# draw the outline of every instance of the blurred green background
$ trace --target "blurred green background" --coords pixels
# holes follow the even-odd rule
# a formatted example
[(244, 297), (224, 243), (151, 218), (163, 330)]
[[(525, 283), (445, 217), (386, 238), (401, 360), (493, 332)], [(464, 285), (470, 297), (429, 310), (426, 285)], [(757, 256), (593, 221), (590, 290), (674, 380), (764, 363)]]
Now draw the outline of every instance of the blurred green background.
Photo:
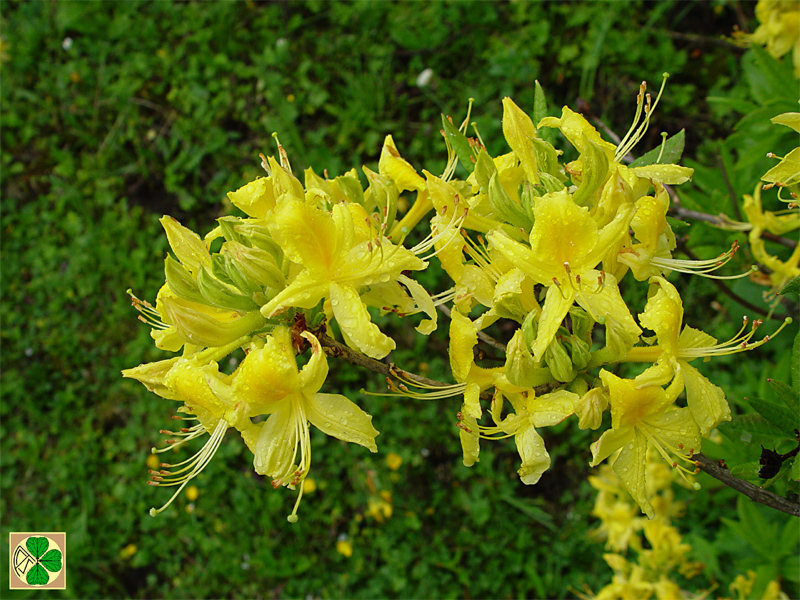
[[(501, 99), (507, 95), (530, 111), (535, 78), (544, 86), (554, 115), (563, 103), (598, 116), (620, 135), (628, 129), (640, 80), (657, 87), (665, 70), (673, 76), (640, 153), (659, 144), (659, 132), (687, 129), (687, 156), (714, 170), (718, 145), (738, 118), (729, 105), (707, 103), (706, 96), (747, 97), (740, 61), (743, 52), (723, 39), (736, 26), (753, 31), (753, 4), (734, 2), (83, 2), (63, 1), (0, 3), (2, 136), (2, 399), (0, 406), (1, 565), (7, 562), (9, 531), (67, 531), (68, 589), (48, 596), (69, 598), (160, 597), (466, 597), (570, 597), (611, 581), (601, 543), (591, 541), (593, 492), (585, 481), (593, 432), (579, 431), (570, 421), (545, 433), (554, 465), (535, 488), (519, 484), (514, 442), (487, 444), (473, 470), (462, 467), (455, 418), (457, 404), (361, 396), (359, 388), (381, 389), (380, 379), (334, 362), (326, 390), (346, 393), (375, 417), (380, 453), (371, 454), (322, 435), (313, 437), (315, 491), (305, 497), (296, 526), (285, 522), (295, 496), (252, 474), (252, 458), (238, 442), (224, 442), (211, 465), (194, 481), (199, 493), (193, 502), (184, 495), (155, 519), (146, 510), (167, 501), (167, 491), (148, 487), (145, 461), (175, 407), (119, 375), (119, 370), (163, 357), (132, 310), (125, 289), (152, 300), (162, 282), (166, 239), (156, 219), (167, 213), (204, 234), (230, 207), (225, 195), (262, 173), (258, 153), (274, 154), (276, 131), (297, 172), (309, 166), (332, 177), (363, 163), (376, 170), (382, 139), (391, 132), (402, 155), (419, 168), (440, 172), (446, 156), (439, 133), (441, 112), (461, 121), (469, 98), (475, 98), (474, 118), (493, 155), (505, 147), (500, 129)], [(693, 587), (717, 585), (723, 595), (734, 574), (724, 564), (762, 565), (765, 560), (749, 541), (734, 538), (720, 529), (720, 516), (734, 517), (735, 494), (704, 479), (707, 491), (690, 500), (689, 516), (681, 524), (710, 567)], [(788, 374), (788, 341), (778, 339), (754, 358), (752, 373), (735, 373), (731, 356), (703, 370), (726, 389), (733, 405), (747, 393), (764, 393), (765, 379)], [(446, 342), (441, 335), (422, 340), (386, 321), (399, 343), (392, 360), (403, 367), (447, 380)], [(720, 338), (737, 329), (738, 309), (705, 281), (686, 291), (687, 321), (705, 325)], [(739, 175), (747, 192), (766, 167), (758, 162)], [(8, 590), (8, 573), (1, 567), (0, 596), (36, 597)], [(336, 552), (337, 540), (353, 545), (350, 558)], [(385, 461), (390, 451), (403, 459), (396, 472)], [(786, 526), (780, 515), (763, 514), (772, 527)], [(374, 506), (379, 498), (392, 508), (389, 519)], [(696, 204), (709, 194), (695, 187)]]

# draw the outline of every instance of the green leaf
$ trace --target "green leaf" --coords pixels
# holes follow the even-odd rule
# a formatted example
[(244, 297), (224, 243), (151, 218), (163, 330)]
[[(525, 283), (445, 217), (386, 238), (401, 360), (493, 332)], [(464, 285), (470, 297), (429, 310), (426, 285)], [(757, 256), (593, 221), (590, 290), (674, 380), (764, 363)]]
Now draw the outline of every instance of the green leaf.
[(796, 428), (800, 429), (800, 395), (791, 387), (787, 384), (781, 381), (770, 379), (769, 383), (777, 396), (787, 407), (791, 414), (792, 421), (794, 425), (792, 429)]
[(760, 437), (773, 438), (777, 437), (784, 438), (782, 431), (774, 426), (760, 414), (750, 414), (734, 416), (730, 422), (720, 424), (718, 429), (733, 440), (739, 443), (750, 443), (754, 435)]
[(544, 91), (538, 80), (535, 80), (533, 116), (534, 123), (537, 124), (543, 119), (548, 116), (547, 107), (547, 103)]
[(56, 549), (52, 549), (45, 554), (41, 559), (40, 562), (45, 568), (51, 572), (56, 573), (62, 569), (62, 552)]
[(765, 400), (757, 398), (747, 398), (750, 405), (772, 425), (788, 435), (794, 437), (794, 431), (798, 426), (797, 420), (789, 409), (781, 405)]
[(450, 118), (442, 114), (443, 129), (446, 140), (456, 153), (459, 161), (469, 174), (472, 172), (475, 166), (475, 158), (466, 136), (457, 128)]
[(800, 481), (800, 455), (796, 455), (793, 459), (793, 462), (791, 470), (791, 474), (790, 476), (792, 480), (796, 482)]
[(708, 96), (706, 99), (709, 104), (732, 109), (743, 114), (746, 114), (758, 108), (758, 105), (750, 101), (742, 99), (726, 97), (722, 97)]
[(798, 276), (786, 283), (782, 289), (777, 294), (783, 295), (789, 293), (800, 294), (800, 276)]
[(49, 540), (45, 537), (30, 537), (26, 542), (26, 546), (28, 550), (37, 560), (45, 553), (49, 546)]
[(40, 564), (36, 564), (33, 568), (29, 570), (26, 576), (26, 580), (29, 585), (34, 585), (38, 586), (47, 584), (49, 581), (49, 576), (44, 568)]
[(638, 158), (631, 163), (629, 167), (634, 167), (645, 166), (655, 164), (677, 164), (682, 156), (685, 144), (685, 130), (682, 130), (665, 141), (662, 152), (662, 146), (653, 149)]

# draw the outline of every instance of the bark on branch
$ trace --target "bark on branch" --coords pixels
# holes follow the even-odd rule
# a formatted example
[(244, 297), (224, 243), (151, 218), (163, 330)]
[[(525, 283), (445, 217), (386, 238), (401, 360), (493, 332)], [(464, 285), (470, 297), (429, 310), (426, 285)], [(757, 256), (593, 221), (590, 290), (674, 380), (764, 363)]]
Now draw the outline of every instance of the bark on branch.
[(780, 511), (800, 518), (800, 503), (794, 502), (732, 475), (726, 467), (722, 466), (717, 462), (699, 453), (692, 456), (692, 460), (696, 462), (699, 468), (706, 473), (742, 494), (755, 501)]

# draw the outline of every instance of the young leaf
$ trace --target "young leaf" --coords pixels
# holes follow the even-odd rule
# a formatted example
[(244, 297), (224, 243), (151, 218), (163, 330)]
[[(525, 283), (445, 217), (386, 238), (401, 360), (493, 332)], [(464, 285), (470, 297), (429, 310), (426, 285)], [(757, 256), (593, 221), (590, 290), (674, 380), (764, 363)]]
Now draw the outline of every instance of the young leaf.
[[(538, 80), (535, 80), (533, 115), (533, 122), (538, 125), (541, 120), (548, 116), (547, 103), (544, 91)], [(550, 128), (537, 129), (536, 131), (542, 140), (552, 143), (554, 135), (554, 130)]]
[(638, 158), (631, 163), (629, 167), (634, 167), (645, 166), (655, 164), (677, 164), (682, 156), (685, 144), (685, 130), (682, 130), (666, 140), (663, 146), (663, 155), (661, 146), (654, 148)]

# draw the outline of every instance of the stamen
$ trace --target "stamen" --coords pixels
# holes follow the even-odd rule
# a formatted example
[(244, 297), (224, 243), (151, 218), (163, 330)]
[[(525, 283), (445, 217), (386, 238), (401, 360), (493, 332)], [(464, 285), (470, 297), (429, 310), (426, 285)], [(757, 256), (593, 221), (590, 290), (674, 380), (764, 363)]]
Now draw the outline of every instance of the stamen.
[(189, 459), (173, 465), (162, 463), (162, 467), (172, 468), (187, 465), (175, 472), (161, 471), (160, 474), (170, 476), (166, 478), (154, 475), (148, 484), (155, 486), (172, 486), (179, 485), (178, 489), (167, 502), (159, 509), (151, 508), (149, 512), (151, 516), (155, 516), (166, 509), (180, 493), (186, 485), (204, 469), (213, 457), (219, 446), (229, 425), (224, 419), (220, 419), (208, 441), (198, 453)]

